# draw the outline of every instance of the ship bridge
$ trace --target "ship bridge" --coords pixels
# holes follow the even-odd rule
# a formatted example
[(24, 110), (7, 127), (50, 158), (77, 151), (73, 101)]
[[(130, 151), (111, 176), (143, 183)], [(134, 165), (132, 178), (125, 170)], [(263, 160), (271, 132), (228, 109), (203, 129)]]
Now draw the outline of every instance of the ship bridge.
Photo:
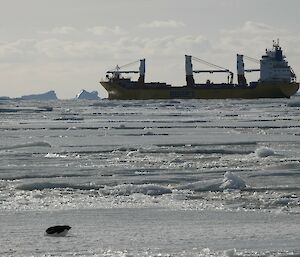
[(273, 41), (273, 48), (269, 50), (267, 48), (266, 50), (266, 54), (262, 56), (261, 60), (260, 61), (260, 79), (263, 83), (264, 81), (268, 82), (269, 81), (280, 82), (284, 81), (289, 82), (295, 82), (296, 80), (296, 76), (294, 72), (285, 59), (286, 57), (287, 56), (283, 55), (282, 49), (279, 44), (279, 40), (276, 41), (278, 42)]

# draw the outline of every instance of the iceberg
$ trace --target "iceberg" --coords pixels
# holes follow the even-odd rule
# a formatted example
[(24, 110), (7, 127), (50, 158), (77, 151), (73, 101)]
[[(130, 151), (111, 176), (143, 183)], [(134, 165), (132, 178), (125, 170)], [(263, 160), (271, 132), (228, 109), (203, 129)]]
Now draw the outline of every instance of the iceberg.
[(79, 99), (92, 100), (98, 100), (101, 98), (98, 96), (98, 92), (96, 91), (89, 92), (83, 89), (79, 94), (77, 94), (75, 99)]
[(39, 100), (43, 101), (52, 100), (56, 100), (58, 99), (56, 95), (55, 91), (52, 90), (45, 93), (39, 94), (26, 95), (22, 96), (21, 97), (17, 99), (19, 100)]
[(5, 96), (0, 96), (0, 100), (10, 100), (12, 98)]

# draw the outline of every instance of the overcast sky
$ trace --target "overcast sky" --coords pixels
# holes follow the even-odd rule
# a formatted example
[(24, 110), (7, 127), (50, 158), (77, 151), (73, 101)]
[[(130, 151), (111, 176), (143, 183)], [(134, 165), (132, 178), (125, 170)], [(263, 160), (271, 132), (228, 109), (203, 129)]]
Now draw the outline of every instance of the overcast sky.
[[(102, 97), (107, 95), (99, 83), (100, 79), (105, 77), (105, 72), (117, 64), (122, 65), (146, 57), (146, 81), (158, 81), (181, 85), (185, 84), (184, 54), (189, 54), (230, 69), (236, 72), (236, 53), (241, 53), (259, 59), (267, 47), (271, 48), (273, 39), (279, 39), (289, 63), (300, 78), (300, 32), (299, 28), (300, 18), (300, 0), (294, 0), (173, 0), (0, 0), (0, 96), (18, 96), (55, 90), (59, 98), (73, 98), (82, 89), (97, 90)], [(207, 75), (194, 75), (197, 82), (205, 81)], [(246, 63), (246, 68), (254, 68), (256, 63)], [(226, 80), (224, 74), (219, 78), (211, 78), (218, 80)], [(195, 63), (196, 68), (208, 68)]]

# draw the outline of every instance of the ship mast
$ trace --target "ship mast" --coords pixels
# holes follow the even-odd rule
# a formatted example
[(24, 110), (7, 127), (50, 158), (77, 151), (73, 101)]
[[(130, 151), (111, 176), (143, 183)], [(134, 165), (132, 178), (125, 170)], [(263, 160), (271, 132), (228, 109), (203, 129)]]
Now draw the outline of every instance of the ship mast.
[(145, 59), (141, 59), (140, 62), (139, 73), (140, 75), (138, 80), (140, 84), (144, 84), (145, 82)]
[(186, 79), (187, 85), (188, 87), (192, 87), (196, 84), (195, 83), (193, 76), (193, 69), (192, 60), (192, 56), (185, 55), (185, 63)]
[(257, 63), (259, 63), (259, 60), (257, 60), (251, 57), (249, 57), (245, 55), (237, 54), (237, 73), (238, 85), (247, 85), (247, 81), (245, 77), (245, 72), (253, 72), (260, 71), (260, 69), (244, 69), (244, 58), (250, 61)]

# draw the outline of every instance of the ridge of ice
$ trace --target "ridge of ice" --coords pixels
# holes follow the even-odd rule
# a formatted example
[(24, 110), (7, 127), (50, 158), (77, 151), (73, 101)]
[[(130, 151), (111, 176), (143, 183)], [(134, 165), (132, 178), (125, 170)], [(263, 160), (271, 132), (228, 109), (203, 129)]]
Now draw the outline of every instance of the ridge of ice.
[(266, 157), (275, 155), (275, 153), (273, 149), (266, 147), (260, 147), (255, 150), (255, 155), (258, 157), (264, 158)]
[(234, 174), (229, 171), (227, 171), (224, 175), (224, 179), (213, 179), (209, 180), (199, 181), (192, 183), (191, 183), (177, 187), (177, 189), (181, 190), (185, 190), (185, 189), (189, 190), (198, 191), (222, 191), (228, 189), (238, 189), (240, 190), (245, 188), (246, 184), (244, 180), (238, 176)]
[(190, 183), (183, 185), (177, 187), (177, 189), (182, 190), (203, 191), (218, 191), (220, 190), (220, 186), (222, 183), (222, 179), (213, 179), (209, 180), (199, 181), (191, 183)]
[(67, 156), (68, 155), (63, 155), (55, 153), (47, 153), (45, 156), (45, 158), (66, 158)]
[(51, 145), (49, 143), (45, 142), (35, 142), (31, 143), (17, 144), (16, 145), (0, 147), (0, 150), (6, 150), (22, 148), (33, 147), (51, 147)]
[(35, 182), (31, 183), (26, 183), (16, 186), (16, 189), (20, 190), (31, 191), (36, 190), (55, 189), (59, 188), (63, 189), (68, 188), (80, 190), (97, 190), (102, 186), (92, 185), (82, 184), (62, 183), (42, 182)]
[(246, 184), (244, 180), (238, 176), (229, 171), (227, 171), (224, 175), (223, 182), (220, 186), (220, 189), (244, 189), (246, 186)]
[(132, 184), (125, 184), (121, 185), (118, 185), (114, 187), (106, 187), (103, 189), (101, 191), (103, 195), (119, 195), (117, 196), (124, 195), (130, 195), (139, 193), (141, 194), (154, 196), (157, 195), (169, 194), (172, 193), (171, 189), (161, 186), (153, 184), (136, 185)]

